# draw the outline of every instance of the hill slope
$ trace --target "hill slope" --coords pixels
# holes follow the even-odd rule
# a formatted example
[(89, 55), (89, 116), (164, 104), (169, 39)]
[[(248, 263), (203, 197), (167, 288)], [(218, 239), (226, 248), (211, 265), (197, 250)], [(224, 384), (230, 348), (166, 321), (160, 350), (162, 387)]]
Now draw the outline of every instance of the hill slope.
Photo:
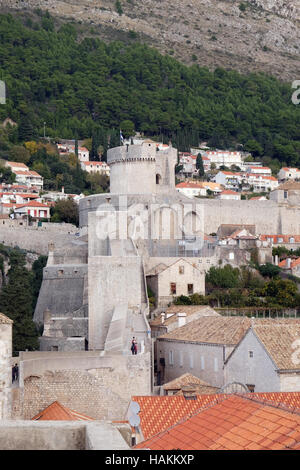
[[(295, 80), (298, 76), (299, 70), (300, 31), (299, 24), (299, 0), (142, 0), (48, 0), (32, 0), (28, 1), (10, 0), (0, 0), (3, 12), (6, 7), (30, 11), (36, 8), (48, 9), (51, 14), (61, 18), (70, 19), (94, 26), (94, 33), (106, 40), (119, 39), (137, 34), (139, 38), (154, 46), (163, 53), (172, 53), (178, 59), (188, 64), (195, 62), (202, 66), (232, 68), (244, 73), (250, 71), (264, 71), (287, 81)], [(116, 11), (119, 3), (119, 13)]]

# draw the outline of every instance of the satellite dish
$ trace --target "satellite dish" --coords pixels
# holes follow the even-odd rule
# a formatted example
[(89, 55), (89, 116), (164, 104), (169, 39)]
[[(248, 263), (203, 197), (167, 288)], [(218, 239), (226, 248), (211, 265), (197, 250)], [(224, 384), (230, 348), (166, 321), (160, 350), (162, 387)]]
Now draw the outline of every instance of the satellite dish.
[(129, 417), (129, 422), (132, 427), (138, 427), (140, 424), (140, 417), (136, 414), (134, 414)]
[(217, 392), (223, 394), (238, 393), (249, 393), (249, 389), (248, 388), (245, 384), (238, 382), (231, 382), (226, 384), (219, 390), (221, 391)]
[(129, 406), (128, 413), (128, 418), (130, 425), (134, 427), (138, 427), (140, 424), (140, 418), (138, 414), (140, 411), (140, 406), (137, 402), (133, 401), (131, 401)]
[(131, 400), (129, 407), (129, 414), (138, 414), (140, 411), (140, 406), (138, 402), (132, 401)]

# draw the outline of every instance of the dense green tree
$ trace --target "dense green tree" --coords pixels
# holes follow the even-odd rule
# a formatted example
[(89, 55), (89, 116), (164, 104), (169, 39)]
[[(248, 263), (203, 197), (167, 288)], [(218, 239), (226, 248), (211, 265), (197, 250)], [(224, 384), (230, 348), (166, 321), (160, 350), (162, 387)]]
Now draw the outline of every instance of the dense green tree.
[(195, 64), (190, 67), (185, 66), (169, 56), (162, 56), (154, 49), (130, 40), (128, 44), (117, 42), (106, 44), (93, 36), (79, 39), (79, 26), (68, 24), (55, 26), (55, 20), (47, 13), (40, 11), (37, 23), (24, 25), (21, 20), (9, 15), (0, 15), (0, 47), (1, 79), (5, 79), (8, 92), (7, 104), (0, 106), (0, 120), (10, 116), (18, 125), (18, 137), (15, 129), (10, 142), (24, 142), (43, 135), (43, 124), (47, 123), (47, 135), (53, 137), (86, 139), (92, 136), (95, 128), (101, 128), (101, 137), (99, 145), (103, 146), (103, 158), (106, 159), (107, 149), (119, 144), (120, 123), (127, 120), (132, 122), (135, 130), (160, 139), (167, 143), (171, 140), (173, 145), (180, 150), (189, 151), (191, 146), (198, 146), (200, 139), (207, 140), (212, 147), (233, 148), (240, 144), (259, 157), (266, 155), (282, 164), (300, 166), (300, 107), (292, 104), (290, 86), (262, 73), (241, 75), (235, 71), (217, 68), (214, 72)]
[(51, 222), (64, 222), (73, 224), (78, 226), (79, 220), (79, 214), (78, 205), (72, 199), (63, 200), (57, 201), (55, 205), (51, 210)]
[(209, 271), (207, 272), (206, 277), (206, 283), (208, 283), (215, 287), (222, 288), (229, 288), (238, 287), (240, 284), (240, 272), (238, 268), (234, 268), (233, 269), (231, 265), (227, 265), (223, 267), (211, 267)]
[(8, 272), (8, 281), (3, 287), (0, 294), (0, 311), (2, 312), (14, 321), (13, 328), (13, 352), (38, 349), (38, 335), (36, 327), (33, 321), (33, 311), (34, 297), (32, 283), (32, 273), (25, 268), (25, 255), (17, 251), (12, 251), (9, 256), (10, 268)]
[(198, 171), (198, 175), (201, 177), (203, 177), (205, 173), (204, 170), (203, 162), (201, 154), (200, 153), (197, 155), (196, 164), (196, 168)]

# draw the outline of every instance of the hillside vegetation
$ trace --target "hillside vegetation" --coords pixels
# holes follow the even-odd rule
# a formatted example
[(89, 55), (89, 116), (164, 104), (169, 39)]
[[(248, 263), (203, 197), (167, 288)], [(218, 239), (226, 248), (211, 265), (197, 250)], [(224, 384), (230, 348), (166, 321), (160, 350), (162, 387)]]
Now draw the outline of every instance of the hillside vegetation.
[(218, 68), (213, 72), (195, 65), (188, 67), (169, 56), (163, 56), (154, 49), (140, 43), (126, 44), (119, 42), (105, 43), (92, 37), (77, 41), (76, 27), (66, 24), (56, 30), (53, 18), (48, 13), (41, 14), (39, 22), (28, 21), (26, 26), (10, 15), (0, 15), (0, 79), (5, 80), (8, 91), (7, 104), (0, 106), (0, 119), (8, 116), (18, 123), (18, 132), (11, 133), (11, 139), (17, 143), (32, 140), (43, 134), (43, 123), (46, 122), (46, 134), (52, 137), (73, 138), (87, 138), (98, 132), (99, 143), (107, 146), (108, 129), (115, 129), (114, 136), (123, 123), (149, 135), (164, 135), (165, 140), (171, 138), (173, 143), (183, 150), (191, 144), (197, 146), (199, 139), (208, 140), (214, 147), (235, 147), (239, 143), (256, 156), (266, 155), (286, 165), (300, 165), (300, 106), (292, 105), (290, 84), (281, 83), (273, 77), (260, 74), (241, 75), (235, 71), (228, 71)]

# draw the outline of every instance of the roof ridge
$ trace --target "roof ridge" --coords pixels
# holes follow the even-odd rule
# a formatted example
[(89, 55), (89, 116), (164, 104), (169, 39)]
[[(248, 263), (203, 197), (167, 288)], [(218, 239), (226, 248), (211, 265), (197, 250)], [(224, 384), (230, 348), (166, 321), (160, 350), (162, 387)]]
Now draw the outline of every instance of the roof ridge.
[[(260, 400), (257, 396), (254, 397), (248, 394), (243, 394), (238, 392), (234, 394), (240, 397), (247, 399), (256, 403), (258, 403), (275, 408), (283, 410), (281, 411), (286, 411), (300, 416), (300, 408), (294, 407), (290, 407), (287, 405), (283, 403), (277, 402), (272, 401), (262, 397)], [(263, 392), (256, 392), (259, 393), (265, 393)], [(276, 393), (281, 393), (279, 392), (273, 392)], [(268, 393), (270, 392), (265, 392)]]

